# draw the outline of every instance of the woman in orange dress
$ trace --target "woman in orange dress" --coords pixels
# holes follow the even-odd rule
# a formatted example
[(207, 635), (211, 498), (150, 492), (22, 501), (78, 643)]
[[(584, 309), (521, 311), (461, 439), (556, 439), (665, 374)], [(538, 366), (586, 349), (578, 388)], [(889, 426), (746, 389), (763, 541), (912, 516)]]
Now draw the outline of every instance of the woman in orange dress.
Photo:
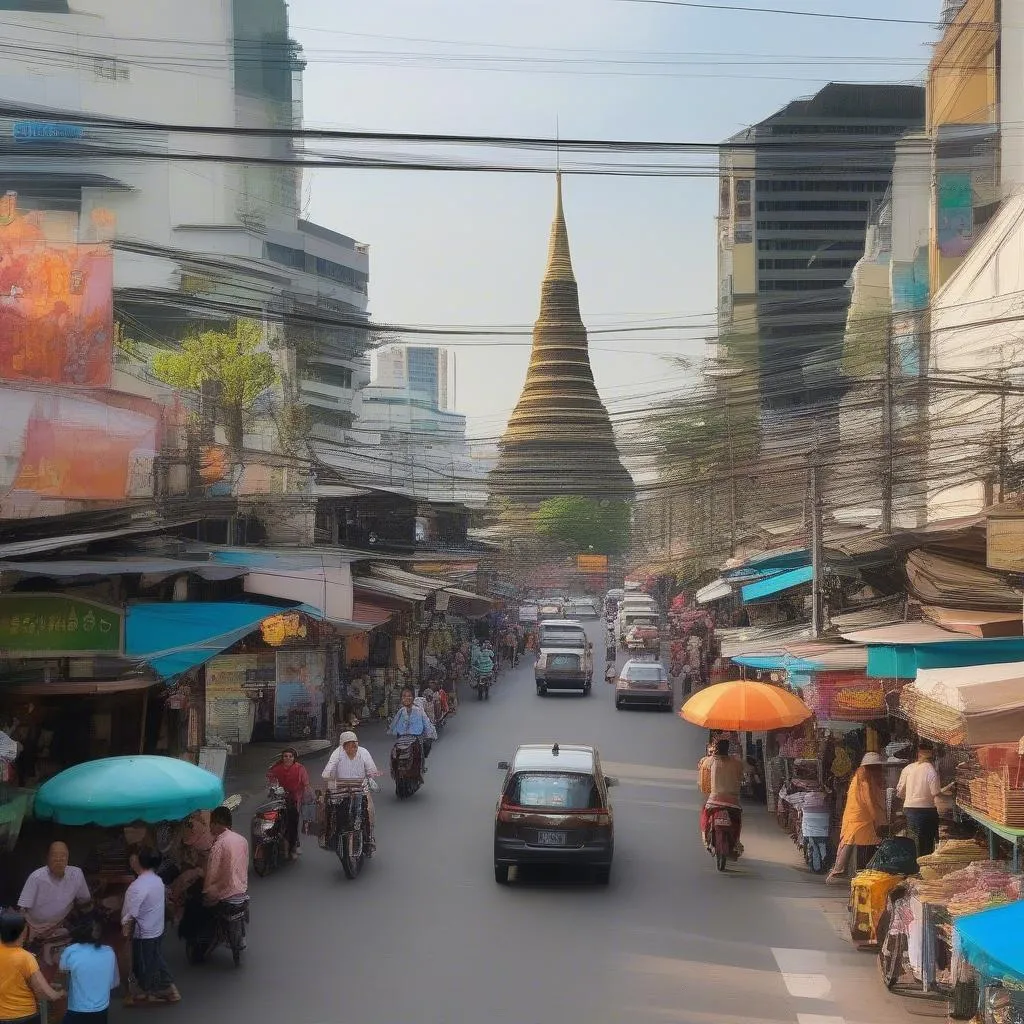
[(856, 847), (862, 858), (880, 843), (878, 828), (887, 823), (886, 794), (883, 771), (885, 763), (879, 753), (869, 752), (863, 756), (860, 765), (851, 778), (841, 828), (840, 843), (835, 864), (826, 879), (827, 884), (837, 882), (845, 876), (848, 860)]

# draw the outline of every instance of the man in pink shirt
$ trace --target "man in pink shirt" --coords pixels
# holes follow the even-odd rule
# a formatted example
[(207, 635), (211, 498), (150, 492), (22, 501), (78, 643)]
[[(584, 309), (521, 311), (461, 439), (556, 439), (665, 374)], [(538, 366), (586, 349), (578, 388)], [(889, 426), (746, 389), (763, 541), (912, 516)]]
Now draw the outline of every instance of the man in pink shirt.
[(232, 816), (229, 808), (221, 806), (212, 810), (210, 818), (210, 832), (215, 837), (207, 863), (203, 888), (203, 901), (208, 907), (223, 902), (240, 902), (247, 896), (248, 884), (249, 844), (245, 838), (232, 830)]

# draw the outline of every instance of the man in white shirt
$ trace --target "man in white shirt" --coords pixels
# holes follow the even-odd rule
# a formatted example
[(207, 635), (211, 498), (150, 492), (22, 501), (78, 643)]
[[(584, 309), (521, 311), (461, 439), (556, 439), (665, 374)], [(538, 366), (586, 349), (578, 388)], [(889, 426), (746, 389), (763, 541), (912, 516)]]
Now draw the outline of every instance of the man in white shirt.
[(49, 936), (63, 925), (75, 907), (85, 911), (91, 908), (92, 898), (82, 869), (70, 865), (68, 847), (62, 842), (53, 842), (49, 848), (46, 865), (31, 873), (25, 883), (18, 901), (18, 906), (29, 924), (30, 942)]
[(919, 857), (933, 854), (939, 830), (939, 817), (936, 805), (936, 797), (950, 788), (941, 786), (940, 778), (934, 764), (935, 753), (933, 744), (925, 739), (918, 743), (917, 761), (906, 766), (901, 773), (897, 786), (897, 796), (902, 799), (909, 830), (916, 836)]
[[(340, 735), (339, 745), (332, 753), (322, 774), (322, 778), (328, 781), (329, 785), (339, 782), (356, 781), (361, 783), (367, 802), (367, 813), (371, 838), (371, 850), (375, 845), (375, 810), (371, 790), (371, 780), (381, 775), (369, 751), (359, 745), (357, 734), (353, 732), (345, 732)], [(329, 827), (333, 830), (333, 821)]]
[(162, 860), (161, 854), (146, 847), (131, 856), (130, 863), (137, 876), (125, 893), (122, 911), (122, 923), (124, 936), (132, 941), (132, 973), (125, 1005), (179, 1002), (181, 997), (168, 970), (162, 951), (162, 941), (165, 925), (165, 907), (166, 895), (163, 880), (154, 872)]

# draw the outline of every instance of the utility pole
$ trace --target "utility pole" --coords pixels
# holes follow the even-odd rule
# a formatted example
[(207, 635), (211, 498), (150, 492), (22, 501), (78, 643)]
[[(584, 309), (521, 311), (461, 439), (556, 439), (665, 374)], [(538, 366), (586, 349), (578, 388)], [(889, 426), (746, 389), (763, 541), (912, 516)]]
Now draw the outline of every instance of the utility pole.
[(821, 617), (822, 604), (821, 599), (821, 589), (823, 580), (822, 533), (820, 483), (820, 464), (817, 455), (813, 455), (810, 469), (810, 503), (811, 537), (812, 591), (811, 627), (812, 640), (820, 636), (822, 626)]
[(1000, 394), (999, 430), (998, 469), (998, 500), (1001, 502), (1005, 500), (1007, 460), (1006, 421), (1006, 404), (1007, 394), (1006, 387), (1007, 383), (1005, 371), (1001, 371), (1000, 376), (1001, 389)]
[(893, 335), (892, 318), (891, 314), (886, 317), (885, 336), (885, 365), (882, 416), (883, 449), (881, 530), (885, 534), (890, 534), (892, 530), (894, 448), (893, 413), (892, 403), (893, 393)]

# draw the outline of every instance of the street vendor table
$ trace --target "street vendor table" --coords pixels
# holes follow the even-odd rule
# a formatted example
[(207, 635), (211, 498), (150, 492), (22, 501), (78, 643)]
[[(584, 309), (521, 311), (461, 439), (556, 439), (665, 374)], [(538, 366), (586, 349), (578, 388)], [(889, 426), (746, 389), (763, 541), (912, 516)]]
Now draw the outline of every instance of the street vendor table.
[(974, 820), (986, 830), (988, 837), (990, 859), (997, 860), (997, 848), (996, 839), (1000, 837), (1012, 845), (1012, 869), (1015, 874), (1021, 870), (1021, 844), (1024, 839), (1024, 829), (1015, 829), (999, 823), (972, 807), (958, 802), (957, 807), (958, 811)]

